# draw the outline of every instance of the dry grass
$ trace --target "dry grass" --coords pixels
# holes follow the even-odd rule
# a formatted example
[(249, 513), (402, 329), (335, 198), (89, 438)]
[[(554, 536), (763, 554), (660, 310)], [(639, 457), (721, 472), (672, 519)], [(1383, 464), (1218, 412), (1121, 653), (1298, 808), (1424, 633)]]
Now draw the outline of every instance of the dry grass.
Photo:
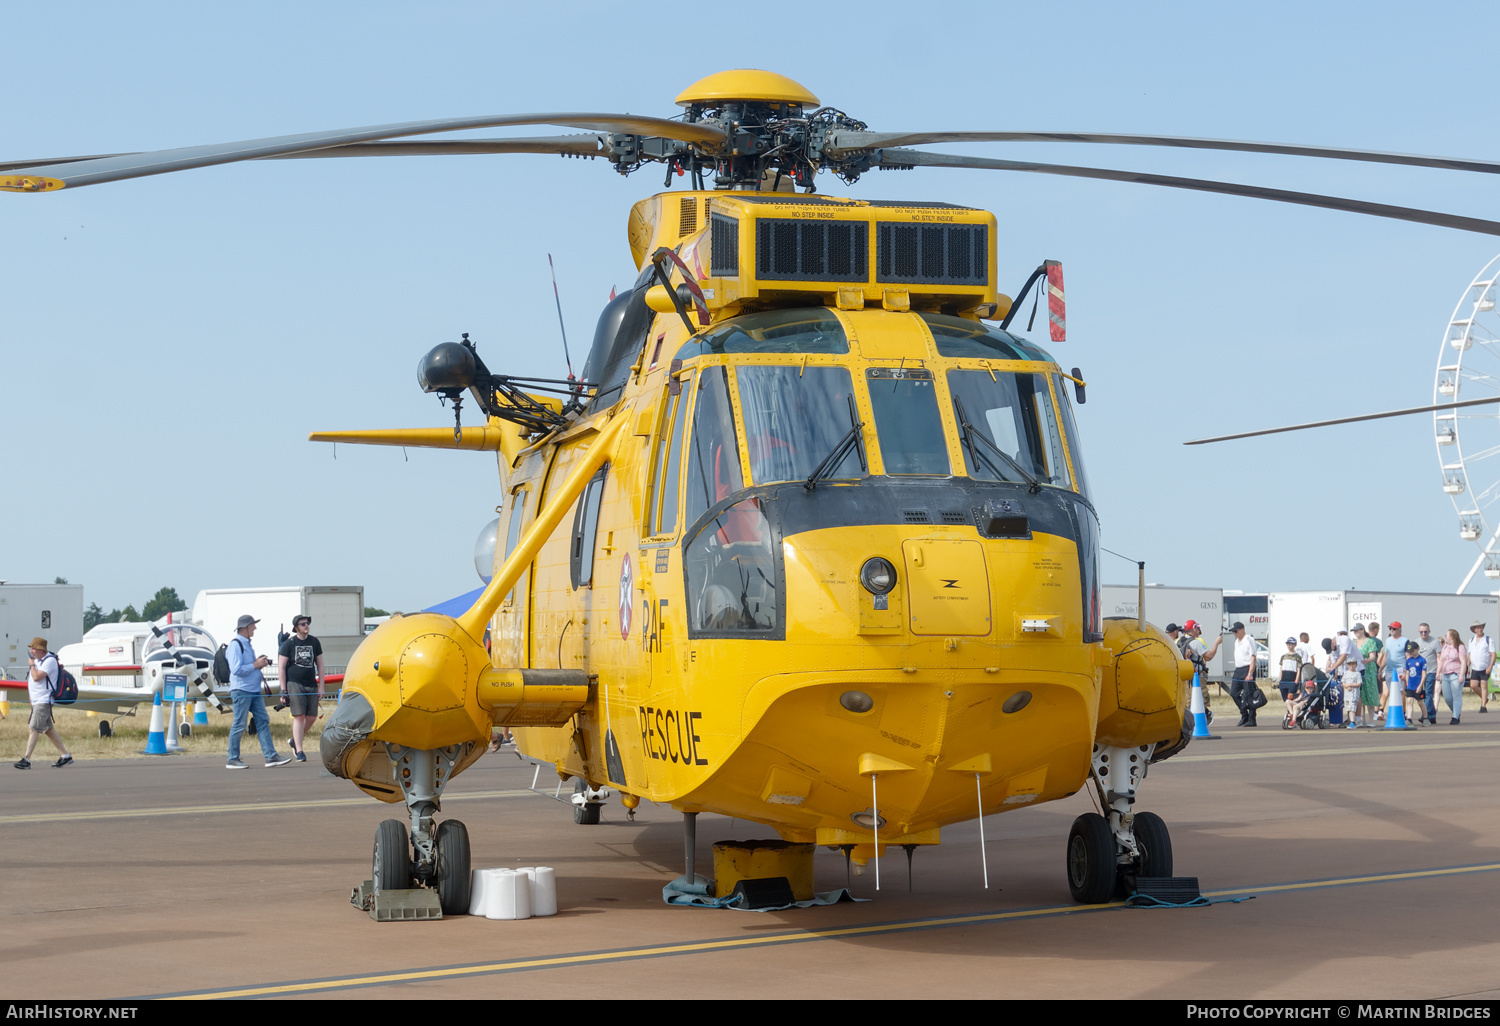
[[(55, 725), (64, 742), (76, 759), (128, 758), (140, 755), (146, 745), (152, 706), (141, 705), (134, 716), (102, 717), (83, 711), (59, 707), (55, 708)], [(209, 725), (196, 727), (191, 736), (181, 738), (179, 742), (186, 754), (227, 756), (231, 715), (209, 711)], [(0, 722), (0, 758), (7, 762), (20, 758), (24, 752), (28, 733), (29, 705), (12, 701), (8, 718)], [(279, 752), (291, 752), (291, 718), (289, 710), (271, 711), (268, 705), (273, 739)], [(44, 737), (39, 739), (32, 757), (33, 761), (54, 759), (56, 753), (50, 741)], [(316, 752), (320, 730), (326, 719), (320, 719), (309, 732), (304, 745), (304, 751)], [(241, 752), (259, 757), (259, 742), (248, 732), (241, 742)], [(100, 718), (111, 719), (115, 734), (108, 738), (101, 738), (98, 733)]]

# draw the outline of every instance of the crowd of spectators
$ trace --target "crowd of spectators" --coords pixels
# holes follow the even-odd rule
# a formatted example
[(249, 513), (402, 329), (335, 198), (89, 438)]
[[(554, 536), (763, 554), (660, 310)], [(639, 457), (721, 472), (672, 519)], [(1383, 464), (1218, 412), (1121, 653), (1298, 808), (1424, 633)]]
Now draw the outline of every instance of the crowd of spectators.
[[(1339, 720), (1349, 729), (1385, 725), (1392, 707), (1399, 702), (1406, 723), (1437, 725), (1439, 696), (1448, 709), (1450, 726), (1461, 722), (1465, 690), (1472, 690), (1478, 698), (1478, 713), (1487, 713), (1491, 672), (1496, 669), (1496, 648), (1480, 619), (1470, 624), (1467, 642), (1454, 627), (1438, 638), (1427, 623), (1418, 624), (1415, 638), (1405, 636), (1403, 623), (1394, 620), (1382, 627), (1379, 623), (1360, 623), (1313, 644), (1307, 632), (1285, 639), (1285, 652), (1272, 656), (1268, 673), (1289, 711), (1285, 722), (1292, 722), (1298, 707), (1331, 681)], [(1240, 714), (1239, 726), (1257, 726), (1256, 713), (1265, 696), (1256, 685), (1257, 648), (1239, 621), (1230, 627), (1235, 639), (1235, 669), (1226, 687)], [(1166, 630), (1185, 658), (1192, 661), (1202, 680), (1208, 680), (1208, 666), (1219, 647), (1219, 640), (1210, 649), (1201, 639), (1201, 627), (1190, 620), (1186, 625), (1168, 624)]]

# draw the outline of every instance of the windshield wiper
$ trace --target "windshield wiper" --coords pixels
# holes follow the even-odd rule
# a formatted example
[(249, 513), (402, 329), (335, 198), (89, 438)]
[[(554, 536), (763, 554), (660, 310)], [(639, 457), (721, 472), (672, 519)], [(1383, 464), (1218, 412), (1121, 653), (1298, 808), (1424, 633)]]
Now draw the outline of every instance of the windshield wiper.
[(849, 432), (844, 435), (829, 454), (818, 464), (804, 484), (805, 489), (811, 491), (815, 490), (817, 481), (834, 473), (853, 448), (857, 452), (862, 472), (866, 472), (868, 467), (862, 434), (862, 423), (858, 418), (852, 394), (847, 397), (850, 419), (852, 426)]
[(1028, 482), (1028, 491), (1034, 494), (1040, 491), (1040, 482), (1014, 459), (998, 447), (986, 436), (976, 430), (967, 418), (961, 399), (956, 394), (953, 399), (966, 446), (977, 463), (982, 461), (999, 479), (1004, 480), (1004, 476), (994, 462), (982, 453), (975, 444), (976, 439), (985, 444)]

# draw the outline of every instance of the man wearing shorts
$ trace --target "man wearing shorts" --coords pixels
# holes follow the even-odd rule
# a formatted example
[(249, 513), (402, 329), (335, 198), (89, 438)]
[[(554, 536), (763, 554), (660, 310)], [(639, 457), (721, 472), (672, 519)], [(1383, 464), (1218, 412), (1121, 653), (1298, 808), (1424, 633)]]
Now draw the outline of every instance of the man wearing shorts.
[(279, 672), (285, 698), (292, 714), (292, 740), (295, 758), (300, 762), (306, 762), (303, 744), (307, 732), (317, 718), (324, 685), (325, 672), (322, 646), (318, 639), (309, 634), (311, 617), (304, 614), (294, 618), (294, 634), (284, 642), (279, 652)]
[(1487, 713), (1488, 687), (1487, 683), (1491, 666), (1495, 655), (1495, 644), (1485, 633), (1485, 623), (1477, 619), (1471, 626), (1473, 635), (1468, 647), (1470, 660), (1470, 684), (1480, 698), (1480, 713)]
[(45, 734), (61, 755), (52, 766), (61, 767), (72, 764), (73, 758), (64, 745), (53, 723), (53, 692), (59, 678), (60, 668), (56, 656), (50, 653), (46, 639), (34, 637), (28, 646), (29, 658), (28, 688), (31, 712), (28, 739), (23, 757), (13, 765), (19, 769), (30, 769), (30, 758), (41, 735)]

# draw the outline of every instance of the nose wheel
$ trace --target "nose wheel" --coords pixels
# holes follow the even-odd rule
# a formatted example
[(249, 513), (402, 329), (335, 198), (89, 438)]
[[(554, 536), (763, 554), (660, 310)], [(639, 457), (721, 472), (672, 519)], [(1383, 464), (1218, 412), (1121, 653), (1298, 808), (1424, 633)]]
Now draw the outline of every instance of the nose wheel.
[[(444, 915), (467, 914), (471, 896), (470, 845), (466, 824), (456, 820), (446, 820), (437, 825), (435, 837), (435, 858), (427, 882), (436, 892)], [(412, 889), (419, 875), (406, 825), (401, 820), (389, 819), (377, 826), (372, 862), (372, 886), (377, 896), (384, 892)]]
[(1082, 904), (1106, 903), (1113, 896), (1125, 897), (1135, 890), (1137, 878), (1171, 877), (1173, 873), (1173, 856), (1169, 832), (1162, 818), (1151, 812), (1142, 812), (1134, 815), (1133, 831), (1137, 854), (1132, 857), (1121, 849), (1107, 819), (1095, 813), (1085, 813), (1075, 820), (1070, 831), (1067, 850), (1067, 871), (1070, 891), (1074, 900)]
[(412, 882), (412, 860), (406, 825), (401, 820), (389, 819), (380, 823), (376, 831), (372, 863), (372, 881), (374, 893), (378, 895), (384, 891), (410, 889)]
[(460, 820), (445, 820), (438, 825), (436, 836), (437, 860), (435, 882), (444, 915), (466, 914), (469, 909), (471, 894), (470, 848), (467, 828)]

